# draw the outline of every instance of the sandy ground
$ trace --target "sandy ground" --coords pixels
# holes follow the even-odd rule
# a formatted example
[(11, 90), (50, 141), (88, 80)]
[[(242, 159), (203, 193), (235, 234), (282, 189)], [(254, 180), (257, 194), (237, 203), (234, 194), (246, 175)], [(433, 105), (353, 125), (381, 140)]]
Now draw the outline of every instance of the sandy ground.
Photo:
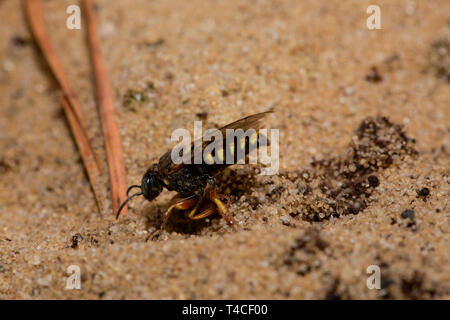
[[(172, 221), (157, 240), (144, 242), (175, 194), (167, 191), (151, 203), (142, 199), (132, 201), (128, 215), (116, 222), (110, 209), (108, 179), (104, 179), (105, 216), (100, 218), (59, 101), (60, 93), (28, 33), (19, 0), (0, 1), (0, 218), (0, 298), (5, 299), (167, 299), (201, 298), (312, 299), (415, 299), (450, 299), (449, 182), (450, 65), (450, 1), (381, 1), (382, 30), (366, 29), (366, 7), (375, 1), (111, 1), (98, 1), (102, 42), (115, 95), (129, 185), (139, 183), (146, 168), (170, 148), (171, 131), (181, 127), (192, 130), (194, 120), (204, 119), (206, 127), (220, 126), (250, 114), (273, 108), (277, 111), (267, 119), (268, 126), (280, 129), (280, 175), (260, 177), (257, 166), (233, 166), (218, 179), (230, 211), (241, 227), (234, 233), (219, 216), (189, 224)], [(53, 44), (60, 56), (90, 124), (89, 134), (106, 172), (105, 154), (94, 94), (84, 30), (67, 30), (65, 8), (74, 1), (45, 0), (46, 16)], [(81, 272), (81, 290), (65, 290), (68, 266), (78, 265)], [(381, 290), (370, 290), (366, 285), (369, 265), (381, 267)]]

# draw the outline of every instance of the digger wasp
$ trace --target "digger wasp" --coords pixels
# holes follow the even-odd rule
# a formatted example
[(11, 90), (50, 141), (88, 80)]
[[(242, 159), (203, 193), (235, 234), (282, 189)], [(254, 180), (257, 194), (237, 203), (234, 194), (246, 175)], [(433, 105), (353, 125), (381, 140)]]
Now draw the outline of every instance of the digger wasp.
[[(123, 207), (133, 198), (137, 196), (144, 196), (147, 200), (152, 201), (162, 192), (163, 188), (178, 192), (181, 199), (177, 201), (169, 207), (163, 216), (160, 224), (149, 238), (158, 231), (163, 229), (167, 222), (173, 210), (184, 211), (190, 210), (187, 217), (192, 220), (203, 219), (218, 211), (227, 223), (235, 229), (236, 224), (223, 202), (219, 199), (215, 177), (231, 164), (247, 162), (250, 153), (260, 147), (260, 130), (263, 118), (274, 110), (264, 112), (251, 115), (231, 123), (219, 129), (214, 129), (219, 131), (222, 137), (226, 136), (230, 129), (250, 132), (250, 134), (239, 137), (227, 138), (225, 144), (221, 143), (219, 148), (208, 154), (203, 153), (203, 157), (200, 162), (196, 161), (191, 161), (184, 163), (175, 164), (172, 158), (172, 150), (167, 151), (160, 159), (158, 163), (151, 165), (145, 173), (142, 179), (141, 185), (133, 185), (128, 188), (127, 193), (128, 198), (119, 207), (116, 218), (118, 218)], [(193, 160), (195, 152), (195, 140), (190, 146), (191, 160)], [(203, 152), (208, 145), (208, 141), (202, 141), (200, 145)], [(139, 192), (128, 196), (130, 189), (139, 188)], [(225, 158), (234, 160), (224, 162)], [(203, 207), (205, 201), (209, 203)], [(211, 161), (215, 159), (219, 161)]]

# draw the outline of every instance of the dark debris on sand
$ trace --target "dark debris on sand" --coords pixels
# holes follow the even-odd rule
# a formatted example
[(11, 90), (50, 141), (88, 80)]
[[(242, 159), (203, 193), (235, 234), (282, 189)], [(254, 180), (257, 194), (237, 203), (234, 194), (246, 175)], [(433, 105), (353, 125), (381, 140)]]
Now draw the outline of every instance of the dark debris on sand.
[(355, 135), (348, 147), (341, 155), (330, 159), (313, 160), (310, 168), (293, 172), (285, 172), (275, 176), (260, 176), (246, 172), (240, 176), (239, 171), (231, 171), (222, 177), (222, 191), (236, 199), (248, 199), (253, 208), (270, 204), (278, 206), (292, 217), (299, 218), (309, 221), (319, 221), (333, 217), (351, 214), (357, 214), (366, 208), (369, 204), (372, 193), (380, 184), (379, 172), (389, 167), (396, 161), (400, 161), (407, 156), (413, 156), (417, 153), (414, 148), (415, 141), (407, 137), (404, 132), (402, 126), (394, 124), (384, 117), (369, 117), (363, 121), (355, 131)]
[(432, 43), (430, 47), (428, 59), (429, 61), (429, 68), (434, 74), (437, 78), (441, 79), (450, 85), (450, 40), (446, 39), (439, 39)]

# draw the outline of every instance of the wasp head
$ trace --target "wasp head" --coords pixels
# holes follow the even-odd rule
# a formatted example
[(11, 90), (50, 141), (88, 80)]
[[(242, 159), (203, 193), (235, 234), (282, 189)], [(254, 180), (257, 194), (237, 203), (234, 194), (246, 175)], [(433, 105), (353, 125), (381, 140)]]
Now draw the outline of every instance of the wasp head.
[[(161, 179), (161, 175), (159, 173), (157, 164), (155, 164), (144, 174), (141, 185), (133, 185), (128, 188), (126, 193), (128, 197), (120, 206), (116, 215), (116, 220), (119, 216), (121, 211), (128, 202), (134, 197), (143, 195), (147, 199), (151, 201), (155, 198), (161, 193), (163, 188), (163, 184)], [(129, 196), (128, 195), (131, 189), (140, 187), (141, 191), (136, 193)]]
[(161, 193), (163, 188), (163, 184), (161, 180), (161, 176), (158, 170), (157, 169), (157, 165), (153, 165), (145, 174), (142, 179), (142, 183), (141, 186), (142, 192), (145, 198), (150, 201), (154, 199)]

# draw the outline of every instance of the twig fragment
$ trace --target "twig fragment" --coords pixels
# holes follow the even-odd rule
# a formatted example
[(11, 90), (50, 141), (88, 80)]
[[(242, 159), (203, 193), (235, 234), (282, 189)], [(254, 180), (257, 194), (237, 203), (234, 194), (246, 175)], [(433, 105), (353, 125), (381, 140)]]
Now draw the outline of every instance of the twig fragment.
[[(94, 7), (93, 1), (89, 0), (83, 0), (83, 6), (87, 22), (88, 34), (88, 39), (94, 73), (96, 92), (103, 133), (106, 149), (110, 180), (112, 203), (114, 214), (119, 209), (120, 205), (126, 198), (126, 185), (125, 170), (123, 160), (123, 153), (119, 129), (116, 120), (116, 114), (114, 106), (114, 98), (107, 72), (106, 64), (101, 51), (100, 40), (97, 30), (98, 23)], [(122, 211), (123, 215), (127, 213), (126, 206)]]
[(67, 118), (77, 145), (93, 191), (100, 214), (102, 214), (102, 207), (98, 189), (99, 178), (101, 174), (101, 169), (87, 135), (86, 122), (80, 107), (78, 100), (70, 86), (61, 63), (51, 43), (45, 26), (44, 13), (42, 4), (42, 0), (25, 0), (25, 7), (32, 32), (38, 45), (52, 72), (63, 92), (62, 102), (64, 111)]

